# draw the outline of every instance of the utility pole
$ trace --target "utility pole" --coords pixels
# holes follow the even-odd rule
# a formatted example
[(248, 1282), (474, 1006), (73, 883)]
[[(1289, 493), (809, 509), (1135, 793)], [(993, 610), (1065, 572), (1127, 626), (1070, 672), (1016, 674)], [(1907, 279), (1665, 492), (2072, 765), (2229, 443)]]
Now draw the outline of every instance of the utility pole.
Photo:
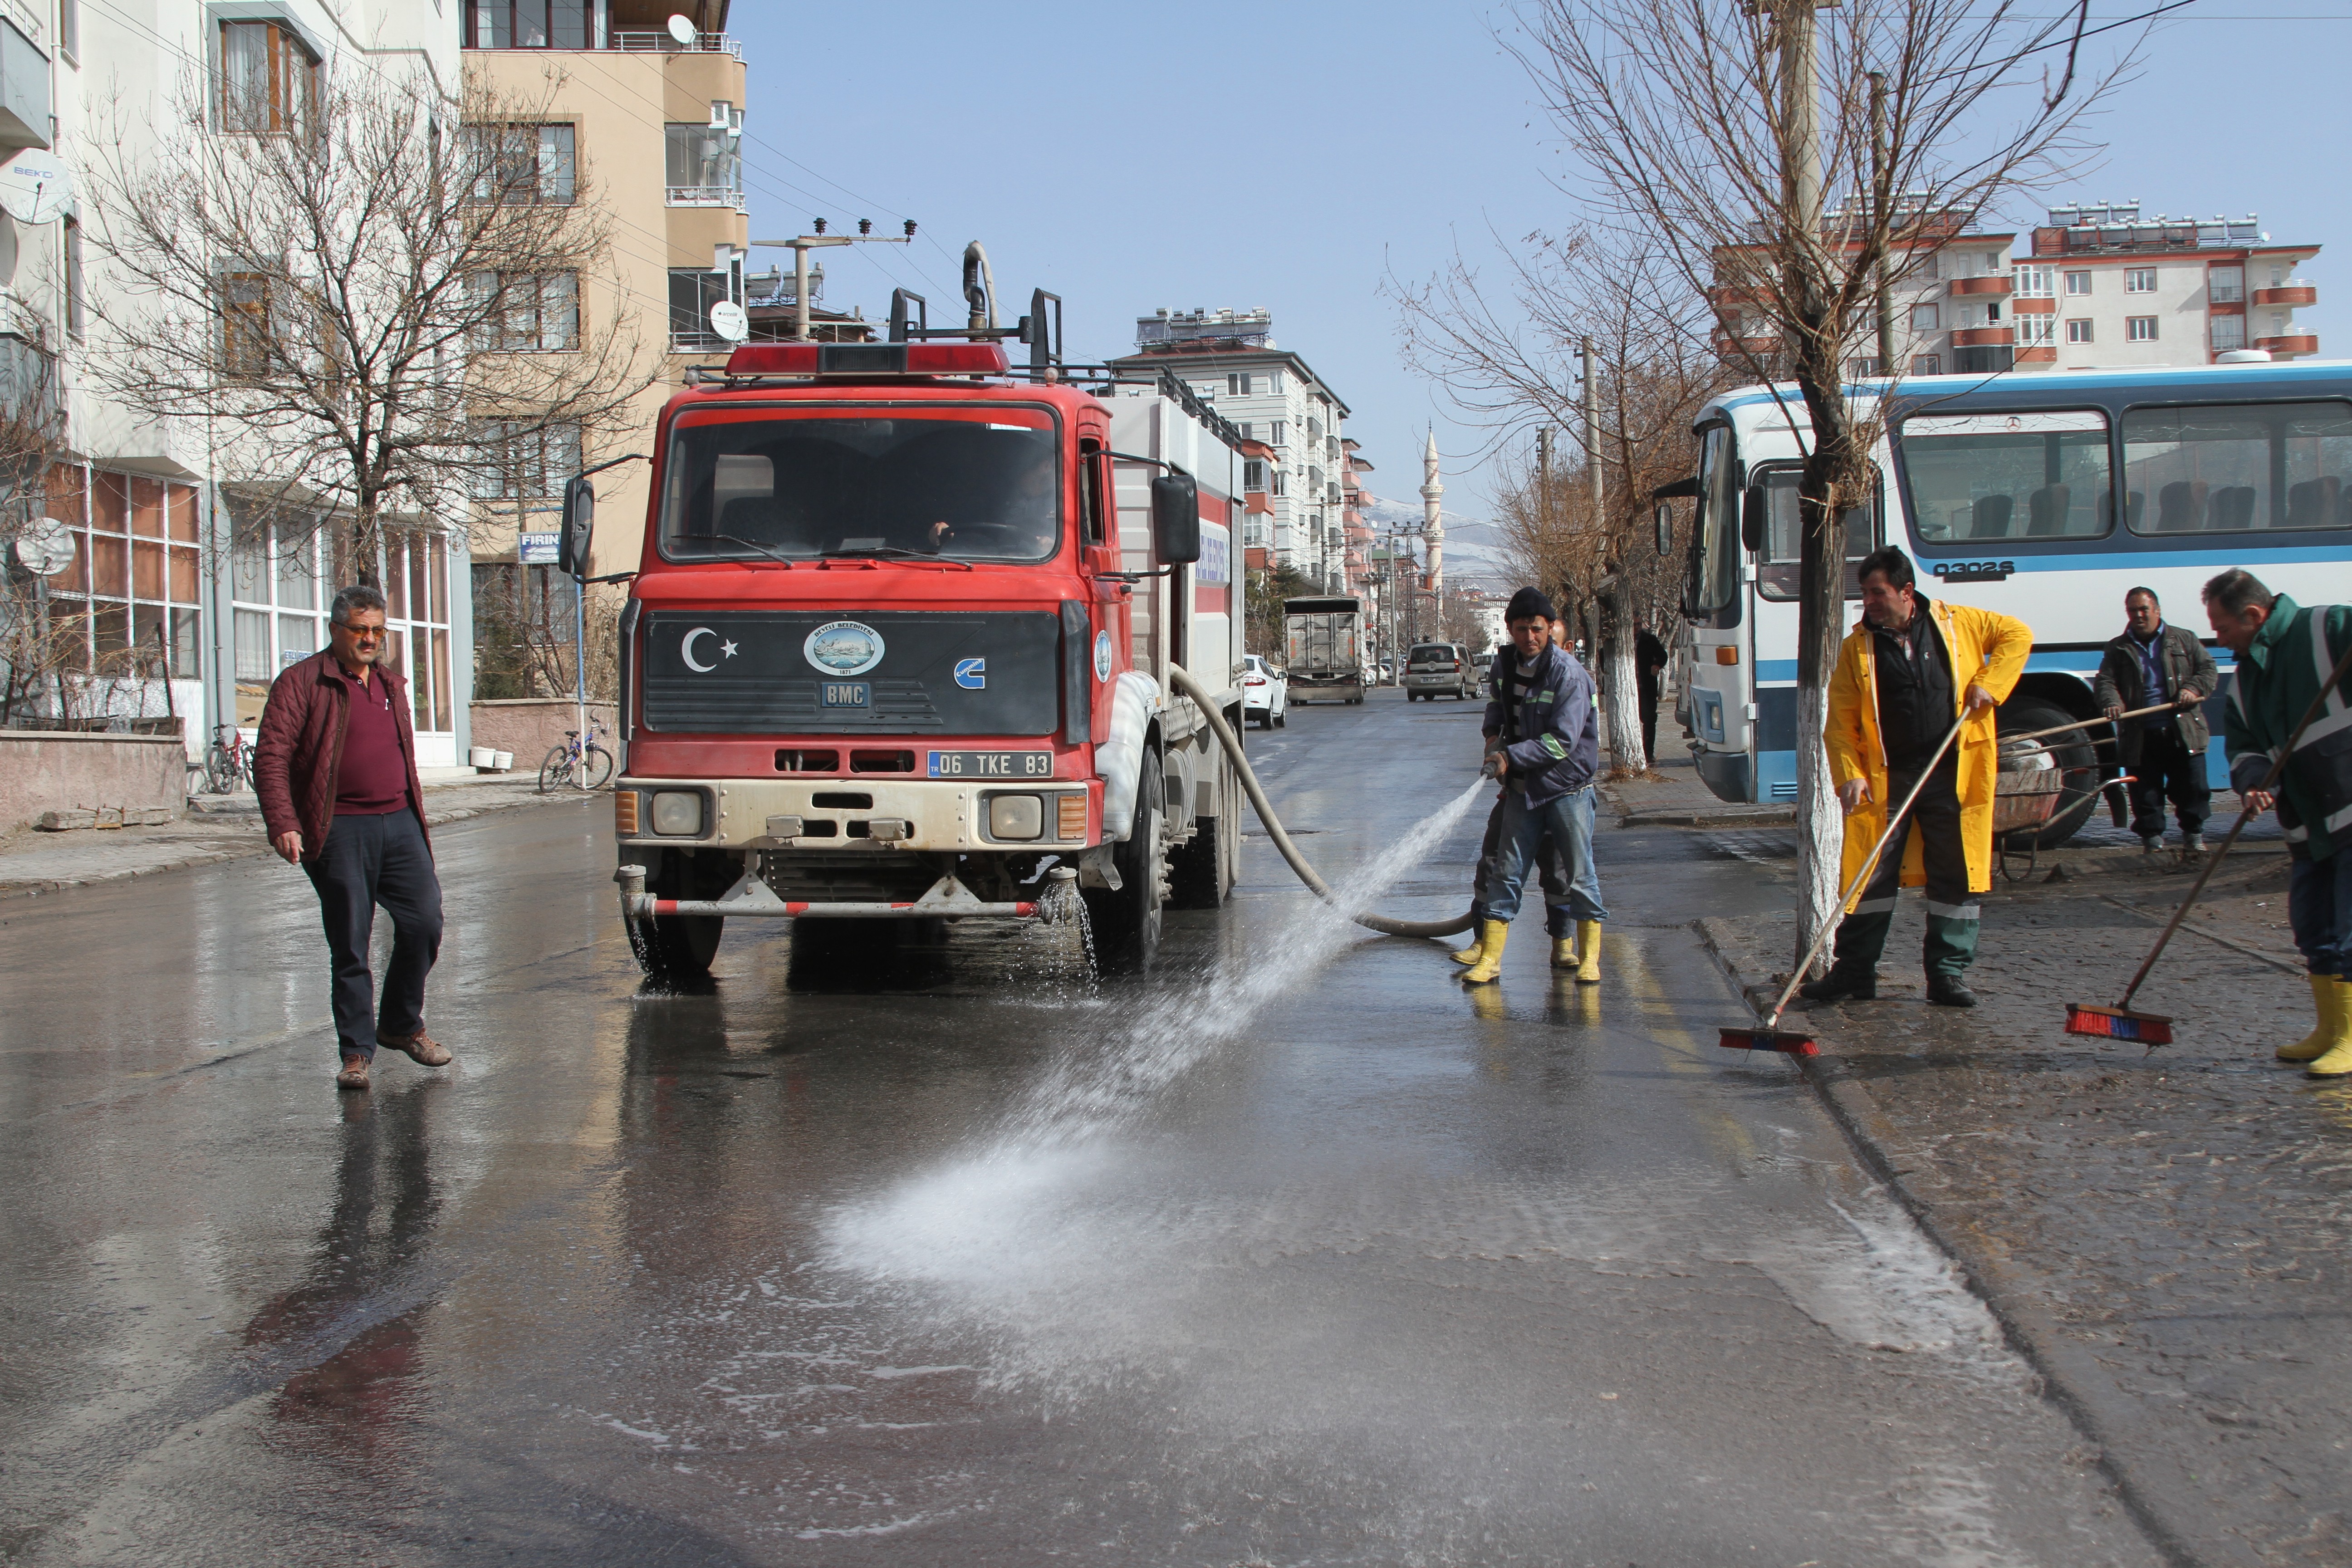
[(808, 257), (810, 250), (865, 243), (894, 243), (910, 245), (917, 226), (914, 219), (906, 220), (904, 237), (873, 236), (871, 220), (860, 218), (858, 235), (826, 235), (827, 221), (820, 217), (813, 221), (814, 233), (785, 240), (748, 242), (752, 247), (790, 248), (794, 252), (794, 312), (793, 342), (809, 342), (812, 338), (809, 265)]
[[(1872, 224), (1874, 231), (1885, 226), (1891, 232), (1893, 193), (1889, 187), (1889, 148), (1885, 72), (1869, 72), (1872, 144)], [(1893, 320), (1886, 253), (1883, 249), (1874, 271), (1874, 287), (1879, 370), (1883, 378), (1895, 375)]]

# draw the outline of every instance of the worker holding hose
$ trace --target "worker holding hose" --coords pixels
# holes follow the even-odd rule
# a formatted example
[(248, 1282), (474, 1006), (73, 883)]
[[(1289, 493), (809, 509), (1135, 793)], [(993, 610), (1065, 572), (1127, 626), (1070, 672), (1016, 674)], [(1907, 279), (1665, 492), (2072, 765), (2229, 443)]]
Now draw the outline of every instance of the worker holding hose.
[[(1580, 967), (1568, 898), (1569, 878), (1566, 860), (1551, 833), (1546, 831), (1538, 847), (1537, 865), (1545, 902), (1547, 931), (1552, 944), (1552, 968), (1572, 972)], [(1486, 917), (1486, 899), (1499, 855), (1500, 834), (1508, 795), (1498, 792), (1488, 818), (1475, 874), (1471, 910), (1473, 936), (1470, 945), (1449, 954), (1454, 963), (1475, 967), (1484, 956), (1485, 942), (1479, 928)], [(1499, 714), (1505, 692), (1502, 672), (1517, 669), (1508, 644), (1496, 649), (1488, 672), (1489, 715)], [(1491, 751), (1501, 733), (1495, 726), (1503, 721), (1494, 718), (1482, 733), (1482, 754)], [(1553, 645), (1563, 646), (1567, 624), (1563, 618), (1552, 621)]]
[(1593, 855), (1593, 784), (1599, 760), (1598, 725), (1592, 679), (1573, 656), (1552, 642), (1553, 605), (1538, 589), (1525, 586), (1515, 595), (1505, 612), (1509, 645), (1496, 656), (1496, 700), (1490, 703), (1483, 729), (1495, 736), (1486, 766), (1504, 782), (1505, 793), (1495, 867), (1484, 897), (1479, 961), (1462, 976), (1466, 983), (1486, 983), (1497, 979), (1509, 925), (1518, 912), (1524, 882), (1548, 831), (1568, 864), (1568, 908), (1576, 921), (1577, 981), (1598, 984), (1601, 925), (1606, 920)]
[[(2023, 621), (1994, 612), (1928, 599), (1916, 590), (1913, 565), (1901, 550), (1887, 546), (1864, 556), (1858, 570), (1864, 619), (1846, 637), (1829, 688), (1825, 748), (1846, 817), (1841, 880), (1851, 887), (1877, 840), (1887, 833), (1890, 804), (1905, 800), (1926, 773), (1909, 817), (1844, 915), (1829, 974), (1801, 988), (1810, 1001), (1872, 1000), (1876, 996), (1876, 965), (1893, 921), (1898, 887), (1925, 885), (1927, 913), (1923, 954), (1928, 1003), (1970, 1008), (1978, 1000), (1961, 978), (1976, 954), (1979, 931), (1979, 894), (1990, 891), (1999, 752), (1995, 709), (2013, 690), (2032, 647), (2032, 632)], [(1958, 745), (1945, 745), (1957, 726)]]

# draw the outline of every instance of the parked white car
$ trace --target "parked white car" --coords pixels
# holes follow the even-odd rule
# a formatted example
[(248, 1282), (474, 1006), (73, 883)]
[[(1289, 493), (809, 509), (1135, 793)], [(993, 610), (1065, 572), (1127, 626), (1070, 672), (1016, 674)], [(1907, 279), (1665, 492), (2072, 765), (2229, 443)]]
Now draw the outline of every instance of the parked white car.
[(1285, 674), (1266, 664), (1262, 656), (1245, 654), (1243, 676), (1244, 709), (1244, 721), (1255, 720), (1261, 728), (1286, 727), (1287, 683)]

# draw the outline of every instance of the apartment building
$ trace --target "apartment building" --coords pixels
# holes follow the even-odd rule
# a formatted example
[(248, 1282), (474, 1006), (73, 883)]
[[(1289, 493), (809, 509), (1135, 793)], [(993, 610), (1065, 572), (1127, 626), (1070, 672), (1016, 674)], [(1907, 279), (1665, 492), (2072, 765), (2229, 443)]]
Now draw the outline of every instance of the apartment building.
[(2013, 267), (2018, 369), (2206, 364), (2221, 354), (2259, 350), (2278, 360), (2317, 353), (2318, 337), (2296, 325), (2294, 310), (2315, 304), (2315, 288), (2298, 269), (2319, 253), (2317, 245), (2273, 245), (2254, 215), (2241, 219), (2143, 217), (2137, 203), (2057, 207), (2032, 233), (2032, 255)]
[[(576, 162), (613, 225), (612, 275), (578, 280), (580, 319), (607, 319), (616, 299), (642, 354), (658, 363), (659, 374), (637, 399), (630, 424), (646, 433), (690, 364), (717, 363), (731, 346), (711, 320), (715, 305), (748, 305), (745, 269), (749, 248), (741, 153), (747, 77), (740, 44), (725, 35), (729, 0), (458, 0), (463, 14), (463, 64), (468, 79), (509, 100), (541, 104), (537, 131), (551, 159)], [(518, 563), (518, 534), (552, 530), (563, 479), (579, 468), (629, 449), (646, 450), (642, 434), (607, 453), (551, 440), (544, 462), (486, 481), (478, 499), (471, 555), (480, 590), (570, 608), (551, 567)], [(647, 465), (628, 464), (600, 474), (592, 574), (629, 570), (639, 558), (647, 499)]]
[[(1351, 470), (1342, 432), (1349, 409), (1299, 355), (1276, 345), (1268, 310), (1172, 312), (1163, 310), (1138, 320), (1136, 353), (1112, 361), (1118, 369), (1168, 370), (1239, 429), (1246, 440), (1265, 446), (1265, 457), (1244, 455), (1243, 542), (1250, 566), (1290, 565), (1328, 593), (1346, 592), (1351, 583), (1345, 489)], [(1360, 576), (1365, 563), (1360, 553), (1355, 571)]]

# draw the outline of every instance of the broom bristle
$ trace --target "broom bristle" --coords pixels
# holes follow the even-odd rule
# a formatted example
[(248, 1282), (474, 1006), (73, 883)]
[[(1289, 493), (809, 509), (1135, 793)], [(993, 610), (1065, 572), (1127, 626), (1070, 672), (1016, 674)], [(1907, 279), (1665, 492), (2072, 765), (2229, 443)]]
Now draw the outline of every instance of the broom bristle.
[(2128, 1040), (2152, 1046), (2173, 1043), (2170, 1017), (2083, 1004), (2069, 1004), (2065, 1033), (2075, 1036)]
[(1724, 1048), (1774, 1051), (1801, 1056), (1819, 1055), (1817, 1045), (1811, 1037), (1799, 1032), (1780, 1031), (1759, 1027), (1724, 1027), (1719, 1030), (1719, 1046)]

